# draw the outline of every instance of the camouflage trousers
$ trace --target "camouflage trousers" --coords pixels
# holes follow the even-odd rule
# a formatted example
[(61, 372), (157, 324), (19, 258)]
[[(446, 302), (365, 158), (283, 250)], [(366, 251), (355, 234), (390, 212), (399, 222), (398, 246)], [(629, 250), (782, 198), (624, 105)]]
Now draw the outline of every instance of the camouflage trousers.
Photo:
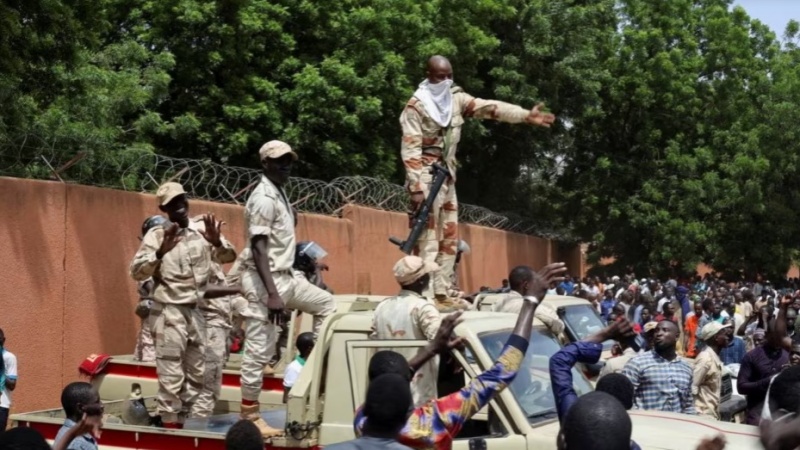
[[(415, 246), (414, 253), (427, 262), (436, 262), (441, 269), (432, 275), (432, 287), (423, 292), (422, 296), (432, 297), (431, 292), (435, 295), (447, 295), (452, 283), (458, 239), (458, 205), (454, 181), (448, 179), (442, 186), (434, 202), (428, 221), (428, 225), (421, 235)], [(426, 199), (430, 191), (433, 176), (428, 170), (424, 170), (421, 179)]]
[(193, 415), (197, 417), (207, 417), (212, 415), (216, 402), (220, 398), (223, 370), (228, 358), (228, 343), (229, 329), (223, 327), (213, 326), (207, 326), (206, 331), (205, 372), (203, 388), (195, 403), (195, 412)]
[(176, 305), (155, 303), (151, 312), (155, 317), (153, 330), (155, 335), (156, 367), (158, 378), (157, 411), (164, 423), (180, 423), (187, 417), (193, 417), (197, 411), (195, 402), (203, 387), (205, 367), (205, 344), (206, 336), (205, 321), (200, 311), (193, 305)]
[[(260, 300), (266, 297), (266, 288), (255, 270), (248, 270), (242, 275), (241, 282), (245, 297), (249, 303), (248, 316), (245, 320), (245, 342), (242, 360), (241, 377), (242, 398), (246, 400), (258, 400), (263, 382), (263, 370), (275, 354), (280, 331), (279, 327), (270, 322), (268, 309)], [(313, 316), (312, 331), (316, 336), (324, 320), (336, 310), (332, 294), (313, 285), (299, 272), (284, 271), (272, 273), (274, 283), (287, 308), (298, 310)]]
[(137, 337), (133, 360), (134, 358), (135, 361), (148, 362), (153, 362), (156, 360), (155, 349), (155, 344), (152, 330), (155, 317), (150, 314), (146, 319), (142, 320), (141, 327)]

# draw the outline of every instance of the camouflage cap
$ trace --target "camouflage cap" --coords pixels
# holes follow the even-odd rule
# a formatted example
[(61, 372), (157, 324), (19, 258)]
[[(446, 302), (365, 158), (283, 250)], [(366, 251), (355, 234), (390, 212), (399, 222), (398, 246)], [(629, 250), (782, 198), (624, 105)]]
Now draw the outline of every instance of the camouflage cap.
[(298, 156), (287, 143), (277, 140), (273, 140), (264, 144), (259, 151), (259, 156), (261, 161), (268, 158), (271, 159), (276, 159), (288, 153), (292, 155), (294, 161), (298, 160)]
[(394, 265), (393, 272), (398, 283), (403, 286), (413, 283), (425, 275), (439, 270), (439, 265), (433, 262), (426, 262), (419, 257), (415, 256), (405, 256)]
[(180, 183), (174, 182), (169, 182), (164, 184), (159, 187), (156, 194), (159, 202), (159, 205), (163, 206), (169, 203), (171, 200), (180, 195), (185, 195), (186, 193), (183, 187)]

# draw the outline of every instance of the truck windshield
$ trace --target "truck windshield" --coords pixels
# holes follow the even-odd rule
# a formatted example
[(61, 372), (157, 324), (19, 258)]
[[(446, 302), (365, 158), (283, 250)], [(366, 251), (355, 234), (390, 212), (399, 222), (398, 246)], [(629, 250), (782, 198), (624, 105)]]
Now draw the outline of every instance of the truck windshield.
[[(555, 402), (550, 383), (549, 366), (549, 359), (562, 347), (550, 333), (543, 329), (533, 329), (529, 347), (517, 376), (511, 384), (510, 389), (531, 423), (535, 423), (557, 417)], [(503, 330), (480, 335), (480, 340), (492, 359), (496, 360), (499, 356), (511, 330)], [(573, 386), (579, 396), (589, 392), (593, 390), (588, 381), (577, 369), (573, 368)]]
[[(562, 318), (569, 329), (574, 335), (575, 340), (582, 340), (606, 327), (596, 310), (591, 305), (585, 305), (571, 305), (563, 308), (564, 312)], [(610, 350), (614, 342), (610, 340), (603, 343), (604, 350)]]

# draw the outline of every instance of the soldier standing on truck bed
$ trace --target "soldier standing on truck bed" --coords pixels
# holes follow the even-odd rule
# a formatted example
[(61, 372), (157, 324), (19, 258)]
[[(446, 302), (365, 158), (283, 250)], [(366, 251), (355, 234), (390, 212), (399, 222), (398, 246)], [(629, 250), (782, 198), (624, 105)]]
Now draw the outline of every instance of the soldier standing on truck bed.
[[(419, 209), (429, 192), (433, 180), (429, 169), (433, 163), (444, 163), (450, 173), (450, 177), (442, 187), (433, 205), (427, 229), (422, 233), (417, 244), (417, 254), (427, 262), (435, 262), (442, 268), (433, 276), (433, 293), (440, 308), (450, 308), (454, 303), (447, 295), (451, 282), (458, 241), (458, 207), (455, 187), (456, 161), (456, 152), (465, 118), (491, 119), (514, 124), (523, 123), (545, 127), (549, 127), (556, 120), (553, 114), (541, 112), (542, 103), (529, 110), (515, 105), (495, 100), (486, 100), (473, 97), (454, 84), (452, 66), (444, 56), (433, 56), (428, 60), (426, 77), (405, 107), (401, 115), (402, 136), (401, 155), (406, 171), (406, 186), (411, 196), (411, 210), (415, 213)], [(431, 295), (426, 289), (426, 297)]]
[(242, 396), (241, 413), (243, 418), (253, 421), (259, 428), (265, 438), (281, 434), (281, 430), (273, 429), (261, 418), (258, 399), (261, 392), (263, 371), (275, 351), (278, 334), (278, 327), (284, 319), (283, 314), (285, 308), (295, 309), (313, 316), (313, 331), (316, 336), (324, 319), (335, 311), (334, 299), (331, 294), (313, 285), (302, 275), (293, 272), (296, 247), (294, 214), (283, 187), (289, 179), (292, 165), (297, 159), (297, 155), (288, 144), (280, 141), (269, 141), (258, 150), (263, 172), (260, 183), (250, 195), (245, 207), (245, 217), (247, 229), (247, 242), (252, 256), (245, 261), (245, 270), (241, 277), (242, 287), (249, 304), (249, 316), (245, 321), (245, 344), (241, 372), (241, 384)]
[[(151, 296), (155, 284), (151, 277), (146, 280), (138, 282), (138, 287), (137, 289), (140, 300), (136, 308), (135, 313), (141, 320), (140, 330), (137, 337), (133, 358), (134, 361), (149, 362), (155, 361), (155, 346), (152, 331), (152, 326), (155, 316), (151, 316), (150, 313), (153, 301)], [(140, 240), (144, 237), (151, 228), (165, 224), (168, 221), (162, 215), (156, 215), (150, 217), (143, 222)]]
[(211, 262), (226, 263), (234, 261), (236, 254), (234, 248), (221, 234), (221, 223), (211, 214), (190, 219), (188, 202), (183, 188), (179, 183), (169, 182), (158, 188), (157, 195), (159, 209), (167, 214), (171, 223), (168, 227), (156, 226), (148, 231), (131, 264), (130, 273), (137, 282), (152, 277), (154, 282), (152, 314), (156, 316), (154, 323), (156, 358), (156, 368), (158, 379), (157, 410), (166, 428), (182, 428), (185, 418), (196, 413), (194, 403), (203, 385), (205, 366), (205, 321), (198, 308), (198, 303), (202, 298), (226, 293), (224, 289), (217, 294), (212, 293), (209, 281), (212, 273)]

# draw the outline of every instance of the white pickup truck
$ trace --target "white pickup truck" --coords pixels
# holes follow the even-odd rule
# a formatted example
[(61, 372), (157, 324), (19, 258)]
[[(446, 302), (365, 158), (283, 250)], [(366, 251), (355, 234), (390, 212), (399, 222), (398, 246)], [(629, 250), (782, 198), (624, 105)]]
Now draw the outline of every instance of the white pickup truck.
[[(262, 415), (271, 426), (286, 430), (285, 436), (272, 438), (265, 448), (317, 448), (354, 438), (353, 423), (354, 410), (363, 402), (366, 390), (368, 361), (377, 348), (423, 347), (424, 341), (377, 341), (369, 339), (372, 311), (378, 299), (348, 297), (343, 311), (330, 317), (324, 325), (319, 340), (289, 396), (288, 404), (282, 404), (280, 396), (280, 377), (265, 377), (264, 392), (261, 397)], [(561, 347), (559, 341), (539, 322), (535, 320), (529, 348), (520, 371), (514, 382), (485, 408), (470, 420), (454, 441), (454, 450), (474, 448), (521, 450), (556, 450), (556, 438), (559, 428), (549, 376), (549, 359)], [(220, 450), (224, 449), (224, 433), (236, 419), (239, 406), (238, 379), (234, 362), (225, 373), (223, 393), (212, 418), (188, 421), (184, 430), (172, 430), (107, 422), (100, 443), (102, 450), (120, 449), (179, 450), (189, 449)], [(759, 448), (757, 428), (751, 426), (721, 422), (698, 417), (671, 413), (632, 411), (633, 439), (644, 449), (692, 450), (702, 438), (722, 433), (728, 437), (728, 450), (741, 450)], [(464, 322), (456, 328), (456, 334), (466, 339), (466, 350), (452, 354), (464, 372), (465, 381), (491, 366), (516, 323), (516, 315), (473, 311), (463, 314)], [(95, 380), (108, 413), (117, 416), (133, 382), (141, 384), (149, 407), (154, 408), (155, 381), (153, 364), (135, 363), (123, 357), (114, 359), (107, 374)], [(60, 409), (11, 415), (11, 419), (19, 426), (29, 426), (39, 430), (49, 439), (53, 439), (64, 417)], [(575, 390), (581, 395), (593, 389), (580, 371), (573, 369)]]

